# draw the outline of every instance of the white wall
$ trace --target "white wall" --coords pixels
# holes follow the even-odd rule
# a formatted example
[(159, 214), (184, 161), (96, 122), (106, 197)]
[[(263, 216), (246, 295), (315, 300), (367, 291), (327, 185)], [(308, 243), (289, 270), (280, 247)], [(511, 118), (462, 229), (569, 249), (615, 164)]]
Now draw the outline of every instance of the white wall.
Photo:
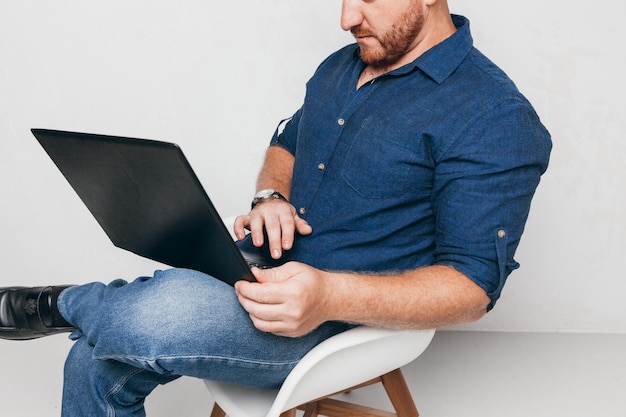
[[(339, 28), (340, 1), (255, 0), (232, 2), (141, 0), (132, 1), (26, 0), (0, 3), (0, 245), (3, 268), (0, 285), (74, 283), (150, 274), (157, 265), (114, 248), (29, 133), (32, 126), (170, 140), (180, 143), (219, 210), (226, 215), (246, 210), (264, 149), (277, 121), (291, 114), (301, 103), (305, 82), (323, 57), (352, 39)], [(497, 308), (481, 321), (463, 330), (626, 333), (625, 281), (620, 262), (626, 254), (626, 182), (623, 99), (625, 95), (623, 44), (626, 34), (620, 18), (626, 13), (626, 4), (617, 0), (606, 0), (601, 6), (570, 0), (507, 2), (496, 0), (450, 1), (452, 10), (470, 17), (476, 45), (508, 72), (535, 106), (555, 139), (551, 166), (538, 191), (517, 259), (523, 266), (512, 275)], [(0, 342), (0, 398), (25, 402), (40, 415), (53, 415), (58, 409), (60, 371), (69, 343), (63, 336), (27, 343)], [(27, 403), (33, 391), (42, 393), (42, 401)], [(42, 371), (51, 381), (41, 381)]]
[(626, 12), (626, 4), (615, 0), (604, 1), (601, 7), (578, 1), (546, 1), (507, 2), (492, 0), (452, 1), (454, 8), (471, 16), (476, 45), (502, 66), (534, 104), (553, 136), (554, 146), (549, 170), (538, 190), (518, 257), (522, 269), (513, 273), (496, 310), (483, 322), (471, 327), (492, 330), (578, 331), (583, 332), (626, 332), (626, 276), (622, 267), (626, 249), (626, 148), (624, 133), (626, 127), (625, 84), (622, 75), (626, 67), (622, 44), (626, 36), (626, 31), (620, 17)]

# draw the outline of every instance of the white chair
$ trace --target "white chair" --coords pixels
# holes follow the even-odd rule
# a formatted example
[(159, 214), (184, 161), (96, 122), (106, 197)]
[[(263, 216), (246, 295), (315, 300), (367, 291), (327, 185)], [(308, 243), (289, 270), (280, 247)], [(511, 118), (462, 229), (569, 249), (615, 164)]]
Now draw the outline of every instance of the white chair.
[[(321, 343), (306, 354), (291, 372), (278, 390), (252, 388), (207, 380), (205, 384), (215, 400), (211, 417), (281, 417), (294, 417), (297, 409), (305, 411), (304, 417), (314, 417), (319, 414), (331, 417), (361, 416), (366, 417), (417, 417), (419, 414), (399, 368), (417, 358), (428, 346), (434, 334), (434, 330), (417, 331), (411, 330), (401, 331), (364, 327), (358, 327), (332, 337)], [(381, 381), (396, 412), (392, 413), (334, 399), (327, 397), (353, 390)]]
[[(361, 416), (366, 417), (417, 417), (419, 414), (399, 368), (414, 360), (426, 349), (433, 337), (435, 330), (391, 330), (361, 326), (336, 335), (322, 342), (307, 353), (290, 373), (278, 390), (253, 388), (206, 380), (205, 384), (215, 401), (211, 417), (283, 417), (294, 417), (297, 409), (304, 410), (304, 417), (314, 417), (319, 414), (331, 417)], [(396, 412), (392, 413), (334, 399), (329, 397), (379, 382), (382, 383)], [(229, 218), (224, 221), (229, 228), (235, 218)]]

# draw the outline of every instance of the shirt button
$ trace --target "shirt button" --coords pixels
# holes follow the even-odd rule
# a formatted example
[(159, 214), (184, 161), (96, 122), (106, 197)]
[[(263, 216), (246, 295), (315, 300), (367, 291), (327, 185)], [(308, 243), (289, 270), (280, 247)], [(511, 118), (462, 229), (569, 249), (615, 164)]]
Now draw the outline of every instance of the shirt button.
[(318, 169), (318, 170), (322, 171), (325, 170), (325, 164), (323, 163), (319, 163), (317, 167)]
[(497, 234), (499, 238), (504, 238), (506, 236), (506, 232), (503, 230), (499, 230)]
[(345, 124), (345, 120), (343, 118), (339, 118), (341, 119), (338, 119), (337, 123), (341, 126), (343, 126)]
[(302, 215), (304, 215), (306, 213), (306, 209), (303, 207), (302, 206), (299, 210), (299, 214)]

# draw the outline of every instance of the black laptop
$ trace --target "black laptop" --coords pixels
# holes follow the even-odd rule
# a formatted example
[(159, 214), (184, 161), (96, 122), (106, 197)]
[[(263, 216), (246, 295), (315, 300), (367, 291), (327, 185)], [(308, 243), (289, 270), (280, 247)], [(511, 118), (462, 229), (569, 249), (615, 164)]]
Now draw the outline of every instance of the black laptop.
[(237, 246), (179, 146), (173, 143), (151, 140), (42, 129), (32, 129), (33, 134), (87, 207), (115, 246), (170, 266), (197, 270), (213, 276), (231, 285), (240, 280), (255, 280), (250, 268), (251, 263), (260, 266), (275, 266), (277, 262), (264, 258), (262, 250), (257, 254), (243, 254)]

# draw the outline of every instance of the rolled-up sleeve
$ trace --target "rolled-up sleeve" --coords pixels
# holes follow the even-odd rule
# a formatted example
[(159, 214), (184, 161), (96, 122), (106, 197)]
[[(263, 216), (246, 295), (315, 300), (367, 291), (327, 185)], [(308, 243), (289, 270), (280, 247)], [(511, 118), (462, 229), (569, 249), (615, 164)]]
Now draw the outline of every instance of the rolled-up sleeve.
[(292, 117), (280, 121), (270, 141), (270, 146), (279, 146), (285, 149), (293, 155), (296, 155), (298, 129), (300, 116), (303, 109), (299, 109)]
[(435, 264), (448, 265), (463, 273), (483, 289), (491, 299), (489, 310), (493, 307), (509, 274), (520, 265), (513, 259), (528, 216), (531, 201), (542, 174), (547, 168), (551, 146), (550, 136), (529, 104), (524, 100), (508, 99), (480, 115), (449, 141), (449, 145), (438, 153), (433, 192), (433, 205), (436, 222), (436, 241)]

